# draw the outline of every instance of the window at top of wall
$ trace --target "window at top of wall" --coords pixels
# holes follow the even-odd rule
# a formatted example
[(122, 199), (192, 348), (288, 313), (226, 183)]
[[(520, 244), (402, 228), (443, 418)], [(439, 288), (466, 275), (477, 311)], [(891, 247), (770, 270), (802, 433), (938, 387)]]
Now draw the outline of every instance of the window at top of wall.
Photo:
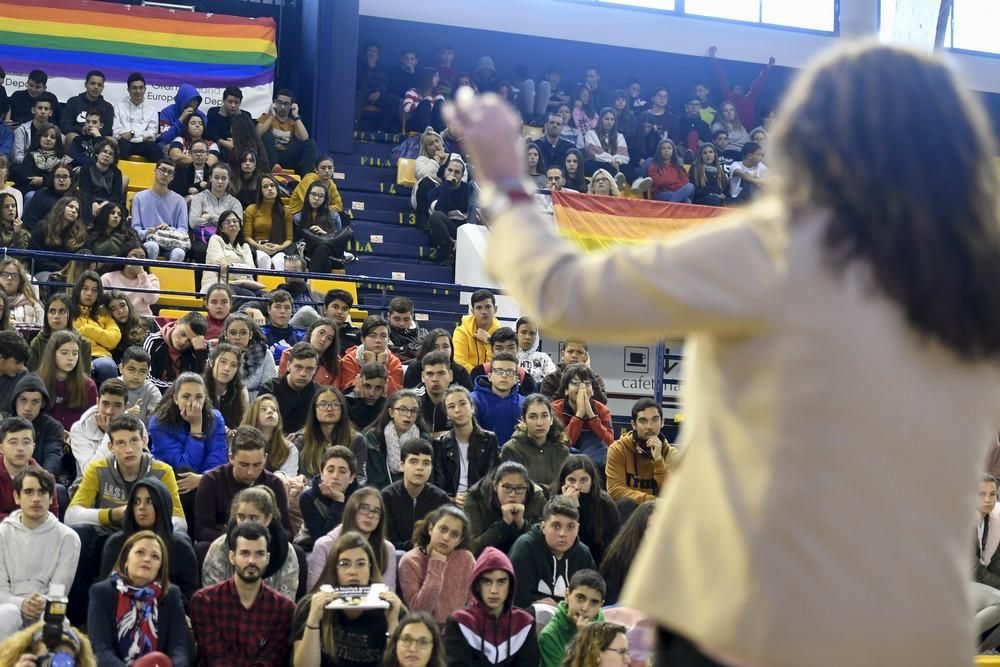
[(945, 45), (957, 49), (987, 53), (1000, 54), (1000, 43), (997, 39), (995, 18), (998, 7), (996, 0), (954, 0), (948, 33), (945, 38)]
[(835, 26), (836, 0), (685, 0), (684, 13), (701, 16), (821, 31), (834, 32)]
[(675, 0), (595, 0), (599, 3), (604, 4), (624, 5), (641, 8), (654, 9), (669, 11), (674, 11), (676, 3)]

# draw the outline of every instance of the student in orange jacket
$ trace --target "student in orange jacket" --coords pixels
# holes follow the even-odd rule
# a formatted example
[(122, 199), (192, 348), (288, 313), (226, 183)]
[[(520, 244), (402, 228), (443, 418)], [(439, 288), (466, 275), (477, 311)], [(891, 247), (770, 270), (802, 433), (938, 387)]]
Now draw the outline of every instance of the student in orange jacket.
[(374, 315), (367, 318), (361, 328), (362, 344), (348, 348), (340, 359), (340, 368), (337, 386), (346, 389), (353, 386), (362, 366), (366, 363), (375, 362), (385, 365), (388, 372), (386, 392), (387, 397), (403, 387), (403, 369), (401, 361), (388, 349), (389, 335), (389, 324), (384, 318)]
[(660, 408), (652, 398), (644, 397), (635, 402), (631, 410), (632, 430), (613, 442), (608, 449), (605, 473), (608, 494), (616, 501), (627, 499), (634, 501), (636, 505), (656, 499), (666, 480), (669, 471), (681, 457), (679, 451), (667, 442), (660, 432), (663, 422)]

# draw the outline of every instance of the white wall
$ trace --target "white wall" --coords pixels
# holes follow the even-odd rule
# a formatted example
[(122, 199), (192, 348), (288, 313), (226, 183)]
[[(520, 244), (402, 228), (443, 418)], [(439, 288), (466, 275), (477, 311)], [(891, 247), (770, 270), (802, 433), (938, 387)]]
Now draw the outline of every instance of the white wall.
[[(720, 58), (764, 64), (772, 54), (781, 66), (802, 67), (818, 52), (838, 42), (838, 37), (620, 8), (604, 5), (573, 4), (556, 0), (449, 0), (418, 2), (410, 0), (360, 0), (360, 14), (369, 16), (537, 36), (692, 55), (704, 55), (710, 45), (718, 45)], [(840, 0), (840, 39), (877, 34), (879, 0)], [(1000, 93), (1000, 58), (954, 55), (974, 89)]]

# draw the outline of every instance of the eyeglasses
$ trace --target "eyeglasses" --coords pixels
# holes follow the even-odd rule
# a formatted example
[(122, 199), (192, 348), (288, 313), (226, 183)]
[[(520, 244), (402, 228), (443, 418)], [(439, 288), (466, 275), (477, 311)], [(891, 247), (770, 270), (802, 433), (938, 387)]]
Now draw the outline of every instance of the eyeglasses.
[(0, 278), (5, 279), (13, 280), (14, 279), (19, 279), (20, 275), (16, 272), (0, 272)]
[(406, 635), (399, 637), (398, 643), (403, 646), (409, 648), (416, 646), (418, 648), (422, 650), (427, 650), (433, 647), (434, 643), (433, 639), (420, 638), (416, 638)]
[(279, 100), (275, 101), (275, 106), (290, 106), (292, 103), (289, 101), (284, 101)]
[(316, 404), (317, 408), (321, 410), (332, 410), (341, 408), (341, 404), (338, 402), (320, 402)]
[(337, 569), (346, 571), (355, 570), (364, 570), (369, 568), (369, 564), (367, 560), (356, 561), (352, 561), (345, 559), (337, 560)]
[(394, 410), (400, 414), (404, 416), (414, 416), (420, 413), (417, 408), (395, 407)]
[(578, 387), (582, 385), (588, 387), (592, 387), (593, 384), (592, 381), (586, 380), (581, 380), (577, 378), (570, 381), (569, 384), (571, 386)]
[(171, 177), (174, 173), (174, 169), (166, 167), (159, 167), (155, 170), (158, 172), (165, 175), (171, 175)]
[(364, 514), (368, 516), (380, 516), (382, 513), (382, 508), (363, 503), (358, 506), (358, 514)]
[(499, 377), (507, 377), (511, 378), (516, 376), (517, 372), (516, 369), (502, 369), (494, 368), (491, 372)]
[(526, 493), (528, 487), (524, 485), (520, 486), (513, 486), (506, 484), (501, 484), (500, 487), (505, 493), (515, 495), (520, 495)]

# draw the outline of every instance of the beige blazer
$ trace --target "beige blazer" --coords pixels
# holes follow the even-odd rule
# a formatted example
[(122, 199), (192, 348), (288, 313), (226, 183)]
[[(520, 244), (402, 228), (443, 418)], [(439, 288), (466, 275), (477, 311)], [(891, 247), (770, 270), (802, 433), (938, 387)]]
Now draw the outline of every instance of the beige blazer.
[(684, 391), (684, 458), (662, 493), (665, 506), (646, 537), (624, 589), (624, 602), (696, 642), (708, 654), (731, 664), (765, 667), (971, 666), (974, 646), (969, 579), (970, 522), (974, 521), (977, 480), (1000, 415), (1000, 374), (997, 367), (964, 365), (938, 345), (915, 336), (896, 306), (872, 291), (863, 266), (855, 264), (838, 279), (827, 268), (820, 244), (825, 218), (818, 213), (789, 225), (778, 208), (750, 219), (722, 221), (667, 241), (585, 257), (555, 235), (550, 222), (523, 203), (496, 220), (487, 258), (489, 270), (549, 336), (581, 336), (592, 342), (644, 342), (686, 335)]

